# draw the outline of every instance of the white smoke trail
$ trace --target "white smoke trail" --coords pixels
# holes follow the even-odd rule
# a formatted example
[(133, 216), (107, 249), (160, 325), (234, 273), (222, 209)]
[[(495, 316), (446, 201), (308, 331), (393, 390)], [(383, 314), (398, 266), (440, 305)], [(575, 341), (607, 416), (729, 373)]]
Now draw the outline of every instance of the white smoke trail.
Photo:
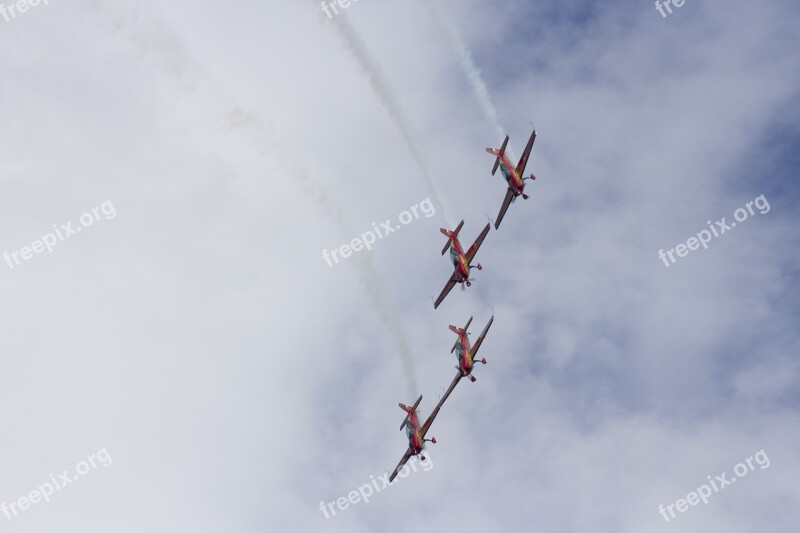
[[(92, 2), (96, 10), (109, 18), (115, 31), (124, 34), (144, 61), (154, 64), (159, 72), (175, 84), (182, 96), (182, 100), (195, 99), (201, 108), (208, 112), (213, 111), (218, 122), (229, 132), (237, 133), (253, 145), (258, 152), (276, 164), (280, 170), (302, 189), (303, 193), (319, 207), (325, 216), (331, 220), (345, 239), (356, 233), (348, 226), (342, 213), (333, 203), (330, 196), (323, 186), (314, 179), (311, 172), (302, 160), (287, 146), (266, 119), (254, 112), (243, 108), (233, 103), (219, 91), (213, 82), (190, 61), (187, 52), (165, 31), (139, 13), (122, 10), (121, 1), (116, 0), (113, 4), (96, 1)], [(370, 299), (373, 307), (393, 338), (397, 348), (409, 396), (414, 398), (418, 393), (418, 383), (409, 340), (401, 322), (393, 311), (386, 295), (385, 283), (368, 254), (360, 254), (355, 262), (358, 266), (359, 278)]]
[[(499, 135), (498, 143), (502, 141), (507, 133), (500, 123), (498, 112), (492, 101), (488, 88), (479, 70), (476, 65), (469, 49), (464, 42), (455, 26), (447, 15), (442, 10), (438, 0), (421, 0), (431, 13), (434, 21), (442, 30), (459, 61), (460, 68), (468, 80), (473, 93), (486, 120)], [(510, 149), (505, 150), (513, 160), (515, 159)]]
[(396, 126), (421, 171), (435, 201), (439, 207), (448, 228), (454, 228), (455, 220), (442, 192), (437, 179), (429, 170), (428, 166), (416, 141), (409, 122), (402, 108), (394, 96), (390, 85), (384, 77), (381, 68), (371, 55), (362, 39), (349, 23), (345, 15), (341, 13), (331, 19), (333, 25), (347, 50), (356, 61), (364, 74), (368, 79), (373, 90)]

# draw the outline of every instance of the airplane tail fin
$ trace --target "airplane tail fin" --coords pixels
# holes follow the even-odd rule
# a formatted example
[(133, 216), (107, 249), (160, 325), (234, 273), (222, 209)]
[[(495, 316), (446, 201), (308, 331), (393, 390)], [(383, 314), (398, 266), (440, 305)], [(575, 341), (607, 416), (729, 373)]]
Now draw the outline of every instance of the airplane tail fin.
[[(410, 414), (407, 414), (402, 423), (400, 427), (401, 432), (405, 427), (409, 421)], [(404, 408), (406, 407), (402, 404), (399, 405)]]
[(443, 234), (447, 236), (447, 241), (441, 253), (443, 255), (448, 251), (451, 245), (451, 240), (453, 236), (453, 232), (451, 232), (443, 228), (440, 228), (440, 230)]
[(464, 332), (465, 331), (453, 325), (449, 325), (449, 329), (458, 335), (459, 335), (459, 337), (454, 343), (454, 344), (451, 349), (451, 354), (456, 349), (460, 341), (460, 337)]
[(501, 159), (505, 152), (506, 147), (509, 140), (509, 136), (507, 134), (503, 143), (497, 155), (492, 171), (492, 175), (496, 175), (495, 174), (501, 162)]
[(460, 341), (462, 336), (466, 334), (471, 323), (473, 319), (472, 315), (467, 322), (463, 329), (453, 325), (449, 325), (449, 329), (458, 335), (460, 337), (455, 342), (451, 350), (451, 354), (455, 350), (458, 345)]
[(402, 403), (397, 404), (407, 413), (400, 427), (401, 432), (402, 431), (408, 423), (410, 419), (410, 415), (412, 411), (410, 407)]
[(470, 325), (473, 319), (472, 315), (468, 320), (464, 327), (465, 328), (460, 328), (454, 325), (449, 325), (449, 329), (458, 335), (462, 335), (467, 332)]
[(468, 331), (468, 329), (473, 319), (473, 317), (471, 316), (465, 325), (463, 329), (464, 332)]
[(440, 232), (446, 236), (447, 236), (448, 240), (446, 244), (441, 253), (443, 255), (448, 251), (451, 245), (453, 238), (457, 238), (460, 231), (464, 223), (463, 219), (456, 228), (455, 230), (451, 232), (444, 228), (440, 228)]
[(400, 430), (403, 430), (405, 426), (409, 423), (410, 417), (416, 410), (418, 406), (422, 399), (422, 395), (420, 395), (416, 402), (415, 402), (413, 406), (408, 406), (402, 403), (398, 404), (400, 408), (404, 410), (407, 414), (403, 422), (400, 427)]

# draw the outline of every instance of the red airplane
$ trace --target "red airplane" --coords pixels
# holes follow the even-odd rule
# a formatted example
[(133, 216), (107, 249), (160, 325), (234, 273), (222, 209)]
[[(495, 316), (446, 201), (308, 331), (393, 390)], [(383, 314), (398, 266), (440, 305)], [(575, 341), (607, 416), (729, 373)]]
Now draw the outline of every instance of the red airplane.
[(469, 273), (472, 268), (483, 269), (479, 262), (475, 267), (471, 266), (474, 257), (489, 231), (490, 231), (490, 224), (487, 225), (465, 254), (459, 240), (458, 234), (464, 223), (463, 219), (453, 232), (440, 227), (440, 231), (448, 237), (447, 243), (442, 251), (443, 256), (450, 248), (450, 253), (451, 259), (454, 265), (454, 272), (450, 278), (434, 304), (434, 308), (438, 308), (440, 304), (456, 284), (461, 282), (463, 291), (465, 285), (471, 287), (471, 280), (469, 277)]
[(534, 130), (522, 156), (515, 168), (504, 152), (510, 137), (507, 135), (500, 149), (486, 148), (486, 151), (497, 157), (492, 172), (494, 176), (499, 165), (508, 186), (507, 192), (495, 224), (497, 230), (511, 203), (520, 195), (526, 200), (530, 197), (524, 193), (525, 179), (535, 180), (536, 176), (532, 174), (528, 177), (523, 177), (533, 144), (538, 133)]
[(426, 442), (436, 443), (436, 438), (425, 439), (425, 436), (446, 398), (446, 396), (442, 398), (424, 424), (420, 428), (417, 408), (422, 399), (422, 394), (411, 408), (403, 403), (399, 403), (400, 408), (404, 410), (407, 414), (400, 428), (402, 431), (405, 427), (409, 443), (409, 447), (389, 479), (391, 483), (412, 455), (419, 455), (421, 460), (426, 460), (422, 453)]
[[(463, 329), (450, 325), (449, 328), (459, 336), (450, 352), (457, 351), (458, 365), (456, 368), (459, 372), (451, 386), (452, 388), (463, 377), (469, 377), (472, 382), (476, 382), (476, 378), (472, 374), (477, 353), (481, 346), (487, 333), (493, 322), (494, 316), (492, 316), (479, 337), (474, 346), (471, 347), (468, 336), (468, 329), (473, 317), (470, 317)], [(486, 364), (486, 359), (482, 358), (479, 362)]]

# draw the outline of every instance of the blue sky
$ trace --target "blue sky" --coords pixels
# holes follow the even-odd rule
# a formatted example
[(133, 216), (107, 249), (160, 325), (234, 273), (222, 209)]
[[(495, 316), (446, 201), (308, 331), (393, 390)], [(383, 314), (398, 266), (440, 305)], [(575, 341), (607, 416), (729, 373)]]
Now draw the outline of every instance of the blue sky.
[[(690, 0), (663, 19), (649, 2), (437, 2), (443, 22), (421, 1), (361, 0), (330, 20), (312, 0), (288, 3), (96, 2), (41, 5), (8, 22), (0, 20), (1, 118), (0, 251), (19, 251), (58, 225), (111, 200), (118, 215), (11, 269), (3, 262), (0, 390), (6, 439), (0, 447), (0, 502), (13, 503), (49, 478), (104, 447), (115, 461), (9, 521), (0, 513), (4, 531), (389, 531), (668, 531), (793, 532), (798, 519), (798, 246), (798, 8), (793, 2), (741, 3)], [(406, 448), (398, 405), (422, 393), (421, 415), (426, 416), (454, 375), (450, 324), (462, 325), (472, 315), (475, 337), (494, 311), (496, 319), (482, 348), (476, 383), (460, 382), (433, 425), (432, 467), (326, 519), (319, 508), (392, 469)], [(484, 266), (470, 289), (454, 291), (435, 312), (431, 302), (451, 273), (439, 228), (464, 218), (463, 241), (471, 241), (500, 207), (505, 188), (483, 147), (499, 145), (506, 130), (516, 156), (530, 133), (531, 121), (539, 132), (528, 169), (537, 175), (528, 200), (514, 203), (498, 231), (491, 231), (477, 258)], [(320, 255), (428, 198), (438, 210), (379, 241), (375, 248), (330, 267)], [(666, 523), (659, 511), (763, 449), (771, 464)], [(771, 204), (769, 213), (758, 214), (667, 268), (658, 256), (761, 195)], [(486, 100), (476, 96), (458, 43), (465, 45), (489, 92)]]

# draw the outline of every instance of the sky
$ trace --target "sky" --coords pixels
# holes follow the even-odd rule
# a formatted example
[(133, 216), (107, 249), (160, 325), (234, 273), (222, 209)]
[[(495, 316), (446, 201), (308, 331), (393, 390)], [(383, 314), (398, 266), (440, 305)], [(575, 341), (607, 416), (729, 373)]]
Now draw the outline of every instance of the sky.
[[(664, 16), (648, 1), (357, 0), (328, 17), (319, 2), (54, 0), (19, 10), (0, 0), (0, 296), (0, 406), (0, 532), (270, 531), (361, 532), (451, 531), (690, 532), (706, 531), (793, 533), (800, 518), (800, 380), (798, 188), (800, 6), (788, 0), (760, 2), (687, 1)], [(472, 287), (454, 290), (436, 311), (431, 302), (452, 273), (440, 230), (464, 221), (461, 237), (467, 247), (499, 210), (506, 186), (484, 147), (498, 147), (508, 132), (510, 155), (520, 155), (533, 126), (538, 134), (527, 170), (538, 176), (480, 248)], [(425, 464), (412, 458), (405, 476), (386, 488), (381, 480), (408, 448), (398, 402), (411, 404), (421, 393), (420, 416), (425, 419), (455, 375), (450, 324), (461, 326), (472, 316), (473, 341), (492, 315), (496, 318), (481, 348), (475, 383), (461, 380), (432, 425)], [(324, 256), (387, 222), (400, 228), (336, 263)]]

